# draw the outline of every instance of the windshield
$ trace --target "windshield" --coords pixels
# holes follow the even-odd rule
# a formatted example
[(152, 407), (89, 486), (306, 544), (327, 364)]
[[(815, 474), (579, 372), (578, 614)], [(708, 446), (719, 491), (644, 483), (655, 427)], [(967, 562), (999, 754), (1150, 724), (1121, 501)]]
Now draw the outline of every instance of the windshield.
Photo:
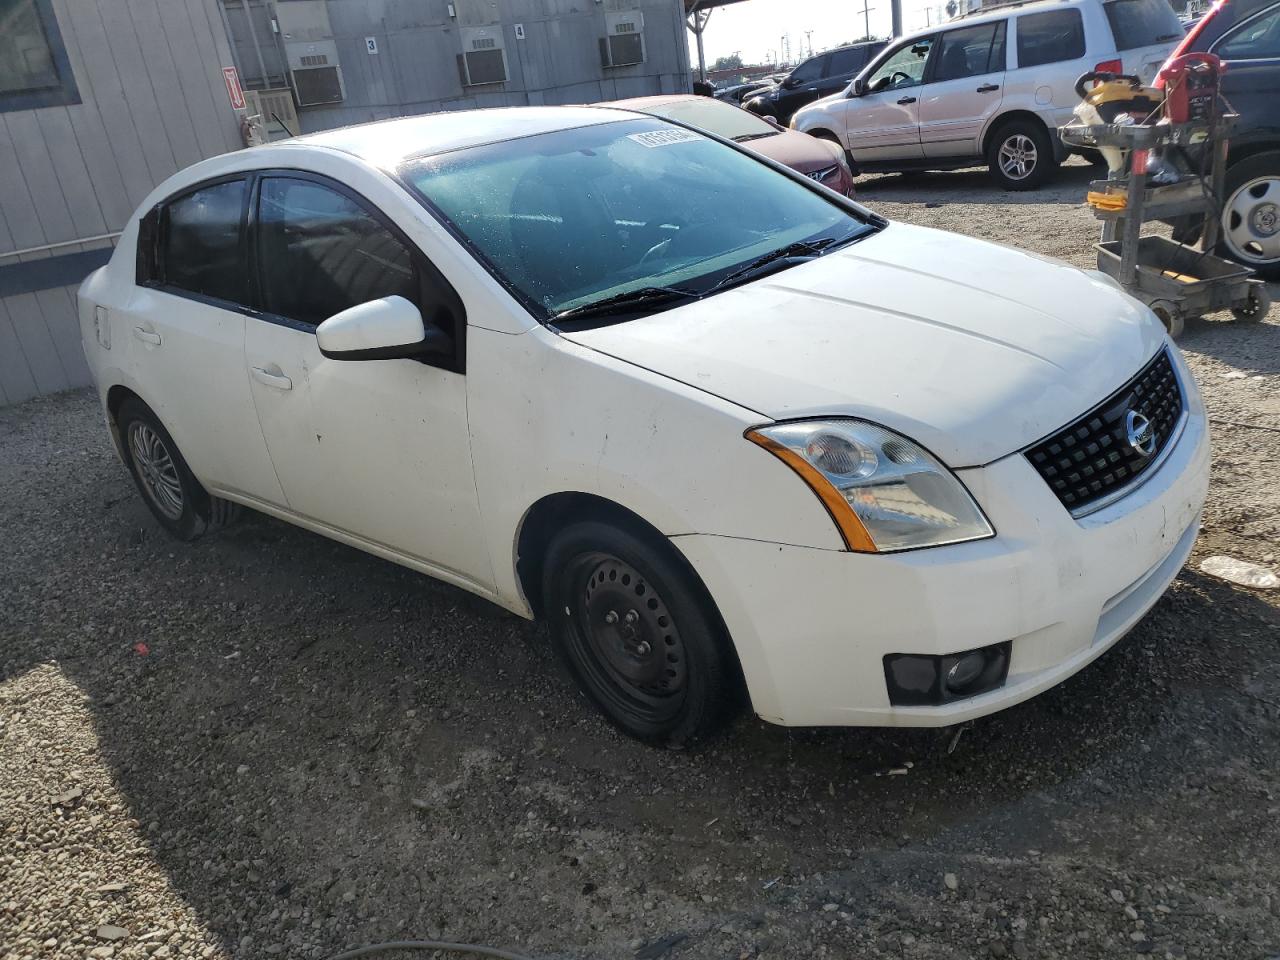
[(547, 133), (411, 161), (399, 171), (406, 183), (459, 233), (477, 257), (541, 320), (628, 292), (663, 286), (706, 295), (729, 275), (762, 257), (804, 241), (848, 242), (876, 229), (868, 221), (737, 149), (653, 118), (639, 118)]
[(1170, 42), (1183, 36), (1183, 30), (1175, 12), (1166, 0), (1116, 0), (1103, 5), (1113, 32), (1117, 51), (1125, 51)]
[(754, 114), (725, 103), (704, 97), (698, 97), (635, 108), (640, 112), (667, 119), (675, 120), (707, 131), (727, 139), (742, 141), (775, 135), (780, 131)]

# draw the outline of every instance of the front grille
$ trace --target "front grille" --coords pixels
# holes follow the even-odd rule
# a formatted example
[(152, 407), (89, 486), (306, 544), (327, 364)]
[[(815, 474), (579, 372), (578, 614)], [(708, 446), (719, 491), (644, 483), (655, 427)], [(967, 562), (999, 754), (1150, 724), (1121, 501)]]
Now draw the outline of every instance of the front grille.
[(835, 174), (838, 169), (838, 164), (809, 172), (805, 175), (816, 181), (821, 182)]
[[(1071, 424), (1026, 450), (1026, 457), (1067, 509), (1076, 513), (1130, 485), (1157, 462), (1179, 426), (1185, 400), (1167, 350), (1162, 350), (1137, 376), (1111, 396)], [(1145, 417), (1154, 429), (1155, 444), (1149, 453), (1144, 453), (1129, 441), (1129, 412)]]

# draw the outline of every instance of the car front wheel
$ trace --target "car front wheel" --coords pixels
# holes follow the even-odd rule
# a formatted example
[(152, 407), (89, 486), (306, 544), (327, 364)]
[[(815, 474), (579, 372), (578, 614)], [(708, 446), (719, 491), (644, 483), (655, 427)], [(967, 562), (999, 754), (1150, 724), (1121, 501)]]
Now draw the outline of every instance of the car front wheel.
[(736, 666), (717, 613), (695, 575), (674, 554), (668, 543), (657, 544), (609, 524), (587, 520), (564, 529), (551, 544), (544, 567), (544, 602), (555, 647), (583, 691), (615, 726), (631, 736), (648, 742), (678, 747), (713, 732), (726, 717), (736, 692)]
[(223, 525), (235, 518), (240, 509), (235, 505), (211, 496), (193, 475), (169, 433), (149, 407), (135, 398), (125, 399), (118, 412), (116, 422), (122, 440), (126, 463), (145, 502), (159, 523), (175, 538), (186, 541), (195, 539), (212, 527)]
[(1037, 189), (1050, 177), (1057, 164), (1048, 132), (1043, 125), (1027, 120), (1015, 120), (998, 129), (988, 145), (987, 158), (989, 167), (994, 177), (1006, 190), (1021, 191)]
[(1271, 280), (1280, 279), (1280, 153), (1266, 153), (1249, 158), (1234, 165), (1227, 172), (1225, 187), (1226, 202), (1223, 207), (1221, 228), (1223, 252), (1232, 259), (1254, 269), (1261, 277)]

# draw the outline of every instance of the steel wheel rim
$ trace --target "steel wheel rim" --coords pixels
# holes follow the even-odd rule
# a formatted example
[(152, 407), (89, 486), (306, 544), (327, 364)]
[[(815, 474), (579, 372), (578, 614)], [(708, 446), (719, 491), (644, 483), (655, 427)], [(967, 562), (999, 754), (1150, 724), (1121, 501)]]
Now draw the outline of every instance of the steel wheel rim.
[(1033, 172), (1038, 161), (1038, 151), (1033, 140), (1028, 135), (1016, 134), (1005, 139), (1001, 145), (998, 155), (999, 164), (1002, 171), (1009, 178), (1015, 180), (1023, 180)]
[(688, 682), (686, 649), (677, 626), (662, 594), (632, 566), (613, 556), (595, 552), (579, 558), (574, 565), (568, 606), (573, 628), (571, 632), (577, 660), (587, 674), (593, 688), (615, 714), (646, 723), (662, 723), (676, 716), (684, 704)]
[(1236, 258), (1247, 264), (1271, 264), (1280, 258), (1280, 177), (1262, 176), (1247, 182), (1232, 193), (1223, 209), (1222, 220), (1223, 241)]
[(143, 487), (151, 501), (163, 516), (171, 520), (180, 519), (184, 508), (184, 496), (175, 461), (157, 431), (144, 422), (134, 421), (129, 428), (129, 443), (131, 454)]

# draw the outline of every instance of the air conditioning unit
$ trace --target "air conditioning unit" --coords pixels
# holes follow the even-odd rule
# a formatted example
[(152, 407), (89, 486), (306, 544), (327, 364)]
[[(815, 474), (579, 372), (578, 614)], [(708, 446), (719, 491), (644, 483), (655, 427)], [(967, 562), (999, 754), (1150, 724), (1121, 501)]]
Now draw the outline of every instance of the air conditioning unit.
[(298, 106), (303, 107), (342, 102), (345, 94), (337, 48), (324, 0), (291, 0), (287, 3), (277, 3), (275, 8)]
[(460, 78), (464, 86), (473, 86), (502, 83), (508, 79), (504, 48), (502, 29), (499, 25), (482, 27), (464, 28), (459, 31), (464, 51), (458, 55), (458, 66)]
[(617, 67), (643, 63), (645, 59), (643, 32), (643, 15), (639, 10), (620, 13), (610, 13), (606, 15), (607, 35), (600, 38), (600, 52), (602, 66), (606, 68)]
[(244, 92), (248, 117), (257, 116), (266, 141), (273, 141), (299, 135), (301, 131), (292, 92), (288, 87)]

